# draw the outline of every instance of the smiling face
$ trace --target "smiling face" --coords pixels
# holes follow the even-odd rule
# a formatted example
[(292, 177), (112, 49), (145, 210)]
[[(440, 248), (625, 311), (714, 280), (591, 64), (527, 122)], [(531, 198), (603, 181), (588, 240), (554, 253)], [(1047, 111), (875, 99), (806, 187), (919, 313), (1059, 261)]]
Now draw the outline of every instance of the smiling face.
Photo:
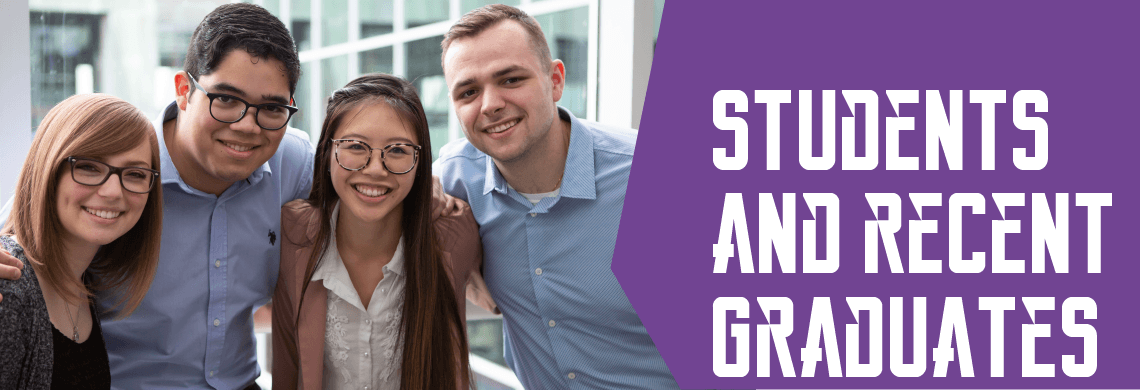
[(524, 161), (536, 147), (548, 142), (548, 138), (558, 136), (550, 130), (557, 115), (555, 103), (560, 100), (564, 84), (564, 68), (559, 60), (545, 65), (532, 49), (525, 29), (515, 21), (503, 21), (474, 36), (458, 39), (452, 42), (445, 53), (444, 70), (452, 101), (467, 138), (475, 147), (501, 163)]
[(381, 223), (387, 226), (399, 227), (402, 214), (402, 203), (413, 186), (418, 165), (405, 174), (394, 174), (385, 169), (381, 160), (381, 151), (385, 146), (396, 143), (420, 145), (411, 124), (406, 121), (390, 106), (381, 102), (366, 102), (346, 113), (342, 125), (333, 133), (333, 139), (347, 139), (361, 141), (374, 148), (371, 159), (364, 168), (356, 171), (345, 170), (337, 161), (335, 153), (329, 153), (331, 172), (330, 178), (341, 202), (341, 218), (351, 217), (366, 223)]
[[(180, 176), (192, 187), (218, 195), (236, 181), (245, 179), (275, 153), (286, 129), (264, 130), (255, 121), (256, 109), (250, 108), (242, 119), (235, 123), (224, 123), (215, 119), (210, 112), (210, 100), (205, 94), (194, 88), (185, 72), (176, 76), (177, 101), (182, 110), (173, 133), (166, 129), (166, 142), (172, 158)], [(211, 74), (200, 76), (197, 81), (208, 92), (235, 96), (252, 104), (273, 103), (290, 104), (288, 78), (280, 61), (270, 58), (253, 58), (245, 50), (237, 49), (228, 53)]]
[[(70, 248), (75, 249), (86, 246), (99, 246), (109, 244), (130, 230), (138, 221), (147, 203), (149, 193), (140, 194), (127, 191), (122, 188), (120, 175), (112, 174), (102, 185), (92, 186), (80, 184), (73, 180), (71, 165), (65, 163), (59, 171), (57, 186), (57, 213), (64, 231), (63, 242)], [(151, 165), (152, 151), (150, 144), (145, 142), (131, 150), (108, 157), (78, 156), (97, 160), (115, 167), (138, 167), (154, 169)]]

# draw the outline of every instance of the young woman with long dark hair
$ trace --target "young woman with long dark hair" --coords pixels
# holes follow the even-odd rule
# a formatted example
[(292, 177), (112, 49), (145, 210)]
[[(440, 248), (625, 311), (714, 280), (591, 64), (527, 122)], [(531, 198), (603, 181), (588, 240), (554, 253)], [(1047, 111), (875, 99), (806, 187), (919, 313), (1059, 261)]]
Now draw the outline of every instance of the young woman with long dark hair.
[(274, 387), (313, 389), (366, 388), (373, 389), (442, 389), (468, 386), (469, 374), (464, 319), (464, 294), (469, 275), (481, 266), (482, 252), (476, 224), (469, 210), (431, 220), (431, 147), (426, 116), (413, 85), (391, 75), (373, 74), (358, 78), (330, 96), (315, 159), (313, 188), (309, 198), (288, 203), (282, 210), (283, 253), (273, 308)]

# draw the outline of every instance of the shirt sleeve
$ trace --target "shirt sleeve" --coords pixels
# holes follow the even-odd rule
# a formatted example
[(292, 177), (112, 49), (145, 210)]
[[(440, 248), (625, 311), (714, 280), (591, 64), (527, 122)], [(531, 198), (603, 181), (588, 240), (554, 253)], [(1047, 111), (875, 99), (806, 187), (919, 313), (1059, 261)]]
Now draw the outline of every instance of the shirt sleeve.
[[(473, 292), (477, 298), (473, 302), (490, 311), (494, 310), (495, 305), (481, 279), (481, 273), (483, 257), (483, 250), (479, 234), (479, 228), (467, 203), (462, 203), (461, 208), (461, 214), (455, 216), (441, 217), (434, 223), (442, 249), (446, 254), (447, 265), (453, 279), (453, 287), (456, 294), (461, 316), (465, 315), (466, 306), (464, 297), (471, 298)], [(473, 279), (479, 279), (479, 282), (472, 283)]]
[(445, 193), (464, 201), (469, 201), (467, 191), (462, 180), (462, 168), (459, 164), (452, 161), (452, 158), (440, 158), (432, 165), (433, 175), (439, 177), (442, 186)]

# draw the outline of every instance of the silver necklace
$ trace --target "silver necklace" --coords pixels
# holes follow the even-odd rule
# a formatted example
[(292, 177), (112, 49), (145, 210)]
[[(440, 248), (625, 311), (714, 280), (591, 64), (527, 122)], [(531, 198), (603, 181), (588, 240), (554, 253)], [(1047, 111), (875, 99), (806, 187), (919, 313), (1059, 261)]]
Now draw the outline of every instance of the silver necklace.
[[(65, 309), (73, 328), (73, 332), (72, 339), (74, 342), (78, 342), (78, 330), (77, 325), (75, 321), (70, 313), (69, 303), (65, 302)], [(79, 314), (79, 310), (81, 310), (81, 307), (77, 305), (77, 317)]]

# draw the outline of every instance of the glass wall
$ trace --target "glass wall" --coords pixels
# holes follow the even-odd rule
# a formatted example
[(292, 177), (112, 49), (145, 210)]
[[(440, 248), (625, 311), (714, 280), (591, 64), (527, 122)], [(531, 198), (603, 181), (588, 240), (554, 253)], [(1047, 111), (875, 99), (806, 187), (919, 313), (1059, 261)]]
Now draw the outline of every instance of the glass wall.
[(566, 85), (560, 104), (570, 110), (576, 117), (583, 118), (587, 117), (586, 100), (587, 89), (588, 49), (588, 10), (585, 6), (569, 10), (542, 15), (536, 15), (536, 19), (542, 28), (553, 58), (562, 60), (565, 65), (566, 73)]
[(89, 93), (96, 90), (96, 60), (99, 55), (103, 17), (96, 14), (87, 14), (56, 12), (41, 12), (31, 11), (30, 16), (33, 27), (30, 32), (31, 38), (31, 51), (40, 54), (31, 58), (32, 106), (33, 128), (37, 126), (42, 119), (55, 104), (76, 93)]
[(394, 31), (394, 4), (393, 0), (373, 0), (359, 2), (360, 34), (361, 39), (390, 33)]
[[(57, 101), (78, 92), (104, 92), (116, 94), (154, 115), (173, 99), (173, 74), (182, 69), (186, 46), (197, 23), (212, 9), (230, 0), (30, 0), (31, 18), (33, 105), (32, 114), (34, 126)], [(299, 50), (303, 66), (295, 97), (301, 110), (289, 124), (308, 133), (315, 140), (323, 119), (325, 102), (330, 93), (361, 74), (373, 72), (391, 73), (410, 79), (419, 90), (430, 122), (434, 156), (447, 141), (462, 137), (462, 132), (452, 112), (439, 61), (439, 43), (452, 21), (471, 9), (494, 2), (490, 0), (241, 0), (261, 5), (287, 22)], [(593, 0), (512, 0), (504, 2), (530, 11), (542, 25), (553, 56), (566, 63), (567, 85), (560, 104), (581, 118), (590, 118), (591, 69), (596, 49), (591, 48), (591, 28), (598, 28), (590, 18)]]
[(406, 60), (407, 78), (414, 84), (418, 91), (429, 123), (432, 145), (432, 156), (438, 156), (438, 151), (449, 139), (448, 132), (449, 110), (450, 100), (440, 60), (442, 52), (440, 44), (443, 36), (435, 36), (406, 43), (407, 51)]
[(460, 12), (465, 13), (475, 9), (486, 5), (495, 4), (504, 4), (513, 6), (517, 7), (521, 4), (521, 0), (493, 1), (495, 0), (461, 0), (461, 7)]

